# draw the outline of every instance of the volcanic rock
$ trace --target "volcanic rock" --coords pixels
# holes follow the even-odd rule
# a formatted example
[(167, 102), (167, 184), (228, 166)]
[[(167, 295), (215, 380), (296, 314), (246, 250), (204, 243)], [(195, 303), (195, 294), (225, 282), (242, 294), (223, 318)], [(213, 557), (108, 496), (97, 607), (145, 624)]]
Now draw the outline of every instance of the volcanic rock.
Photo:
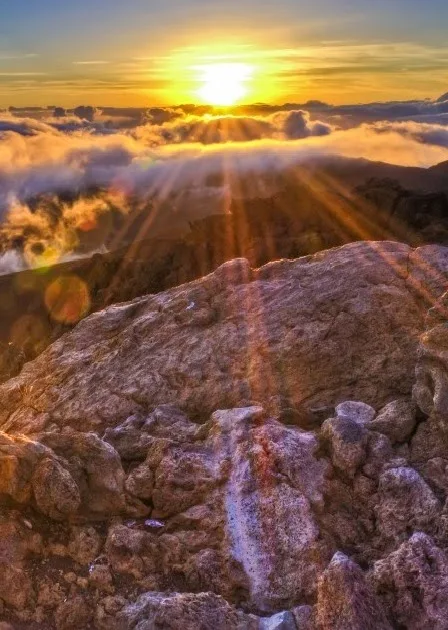
[(360, 243), (296, 261), (283, 260), (254, 271), (245, 260), (236, 260), (199, 281), (125, 304), (115, 305), (82, 321), (0, 388), (0, 617), (24, 630), (131, 630), (203, 628), (333, 630), (446, 628), (446, 550), (448, 546), (448, 442), (445, 405), (448, 365), (443, 352), (448, 342), (444, 301), (435, 302), (446, 286), (448, 259), (443, 248), (412, 250), (396, 243)]

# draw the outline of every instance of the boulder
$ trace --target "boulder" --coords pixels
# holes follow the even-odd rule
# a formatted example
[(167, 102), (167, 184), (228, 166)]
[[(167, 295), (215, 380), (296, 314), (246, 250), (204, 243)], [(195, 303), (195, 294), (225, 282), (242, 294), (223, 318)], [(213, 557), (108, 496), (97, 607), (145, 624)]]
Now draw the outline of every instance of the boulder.
[(432, 526), (442, 507), (430, 488), (416, 470), (410, 467), (400, 466), (385, 471), (380, 478), (378, 492), (378, 502), (375, 509), (379, 530), (383, 536), (399, 540), (405, 536), (406, 532)]
[[(426, 282), (435, 293), (434, 274), (424, 273), (424, 251), (416, 253), (404, 244), (384, 243), (356, 243), (293, 261), (285, 260), (271, 263), (255, 271), (239, 260), (228, 263), (213, 273), (195, 282), (129, 303), (111, 306), (85, 319), (22, 370), (21, 374), (0, 387), (0, 425), (5, 431), (32, 434), (54, 424), (84, 432), (117, 426), (131, 416), (163, 404), (178, 405), (193, 418), (207, 417), (213, 410), (245, 406), (254, 401), (267, 404), (277, 394), (289, 399), (293, 408), (316, 408), (349, 400), (362, 401), (377, 408), (412, 391), (417, 344), (427, 306), (421, 298)], [(191, 303), (214, 312), (212, 319), (196, 325)], [(431, 254), (432, 270), (441, 265), (443, 247)]]
[(323, 573), (318, 583), (317, 610), (316, 618), (318, 630), (392, 630), (380, 602), (366, 580), (362, 571), (359, 566), (342, 553), (337, 552), (328, 567)]
[(323, 424), (321, 434), (322, 439), (328, 446), (332, 462), (337, 469), (350, 477), (354, 477), (357, 470), (366, 459), (366, 452), (368, 440), (368, 432), (362, 423), (350, 418), (339, 417), (329, 419)]
[(336, 414), (338, 418), (352, 420), (360, 424), (365, 425), (369, 424), (374, 419), (376, 412), (371, 406), (361, 402), (347, 401), (340, 404), (336, 407)]
[[(211, 593), (187, 594), (168, 594), (149, 592), (141, 596), (136, 602), (125, 607), (117, 616), (123, 630), (135, 628), (139, 630), (151, 630), (155, 628), (162, 628), (168, 630), (208, 630), (212, 628), (218, 630), (250, 630), (250, 625), (244, 623), (244, 615), (228, 604), (224, 599)], [(251, 627), (256, 630), (256, 624)]]
[(392, 401), (381, 410), (376, 418), (370, 423), (369, 428), (385, 435), (390, 439), (392, 443), (401, 443), (406, 441), (412, 434), (417, 423), (416, 415), (417, 409), (415, 403), (411, 400), (405, 398), (400, 400)]
[(38, 507), (42, 513), (56, 520), (65, 519), (75, 514), (79, 508), (81, 503), (81, 498), (78, 486), (67, 470), (59, 463), (55, 459), (47, 458), (41, 461), (34, 471), (32, 481), (33, 489), (36, 502)]
[(433, 630), (445, 630), (447, 626), (448, 610), (448, 559), (445, 552), (436, 546), (433, 540), (424, 533), (416, 532), (395, 551), (385, 558), (377, 561), (374, 566), (373, 575), (373, 583), (377, 591), (382, 597), (392, 618), (400, 625), (411, 630), (418, 630), (429, 627)]

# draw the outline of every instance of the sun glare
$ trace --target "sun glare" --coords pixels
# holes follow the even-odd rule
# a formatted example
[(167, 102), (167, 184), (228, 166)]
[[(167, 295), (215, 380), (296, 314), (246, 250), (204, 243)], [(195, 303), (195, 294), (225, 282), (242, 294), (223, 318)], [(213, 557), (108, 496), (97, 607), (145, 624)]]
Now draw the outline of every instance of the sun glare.
[(219, 106), (228, 106), (233, 105), (241, 100), (248, 94), (249, 90), (248, 84), (253, 74), (253, 67), (247, 64), (241, 63), (215, 63), (207, 65), (199, 66), (201, 87), (198, 91), (198, 94), (202, 100), (208, 104)]

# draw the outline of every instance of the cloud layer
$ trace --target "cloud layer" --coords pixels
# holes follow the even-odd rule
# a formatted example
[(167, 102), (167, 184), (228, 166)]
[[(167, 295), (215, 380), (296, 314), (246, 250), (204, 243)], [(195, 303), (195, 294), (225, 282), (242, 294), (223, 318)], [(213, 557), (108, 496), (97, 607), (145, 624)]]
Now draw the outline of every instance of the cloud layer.
[[(115, 246), (124, 239), (123, 231), (129, 230), (129, 217), (136, 217), (129, 238), (135, 237), (135, 222), (146, 235), (149, 226), (155, 234), (207, 212), (224, 211), (230, 195), (243, 186), (245, 196), (272, 194), (272, 182), (276, 175), (304, 165), (311, 169), (330, 161), (358, 158), (408, 166), (431, 166), (448, 159), (448, 127), (442, 124), (396, 118), (376, 120), (377, 112), (405, 111), (404, 105), (390, 104), (365, 106), (361, 124), (353, 126), (352, 113), (338, 114), (339, 109), (315, 103), (307, 110), (288, 106), (272, 111), (264, 106), (254, 106), (253, 111), (231, 116), (198, 112), (197, 108), (136, 110), (109, 109), (101, 111), (89, 106), (80, 107), (73, 111), (62, 110), (12, 111), (0, 116), (0, 274), (23, 267), (44, 265)], [(352, 108), (359, 116), (361, 106)], [(436, 105), (445, 108), (445, 101)]]

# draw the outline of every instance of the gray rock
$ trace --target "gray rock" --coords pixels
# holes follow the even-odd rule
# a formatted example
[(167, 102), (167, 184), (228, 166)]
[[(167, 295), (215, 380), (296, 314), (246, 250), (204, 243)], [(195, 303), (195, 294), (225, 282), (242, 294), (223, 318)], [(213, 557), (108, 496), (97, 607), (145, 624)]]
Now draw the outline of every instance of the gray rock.
[(259, 630), (297, 630), (295, 619), (292, 613), (288, 611), (284, 611), (267, 618), (260, 619), (259, 626)]
[(376, 412), (371, 406), (361, 402), (347, 401), (340, 404), (336, 407), (336, 414), (338, 418), (352, 420), (360, 424), (365, 425), (370, 423), (374, 419)]
[(406, 441), (411, 435), (416, 425), (416, 404), (410, 400), (403, 399), (394, 401), (385, 406), (379, 413), (377, 417), (370, 423), (369, 429), (379, 432), (389, 437), (392, 443), (400, 443)]
[(366, 450), (368, 439), (368, 433), (363, 425), (351, 419), (338, 417), (326, 420), (322, 427), (321, 436), (324, 442), (328, 443), (333, 464), (342, 472), (350, 477), (354, 477), (356, 471), (366, 459)]
[(409, 467), (399, 466), (385, 471), (380, 478), (378, 492), (378, 502), (375, 508), (379, 531), (386, 537), (400, 540), (410, 528), (414, 530), (431, 526), (441, 510), (440, 503), (429, 487), (415, 469)]

